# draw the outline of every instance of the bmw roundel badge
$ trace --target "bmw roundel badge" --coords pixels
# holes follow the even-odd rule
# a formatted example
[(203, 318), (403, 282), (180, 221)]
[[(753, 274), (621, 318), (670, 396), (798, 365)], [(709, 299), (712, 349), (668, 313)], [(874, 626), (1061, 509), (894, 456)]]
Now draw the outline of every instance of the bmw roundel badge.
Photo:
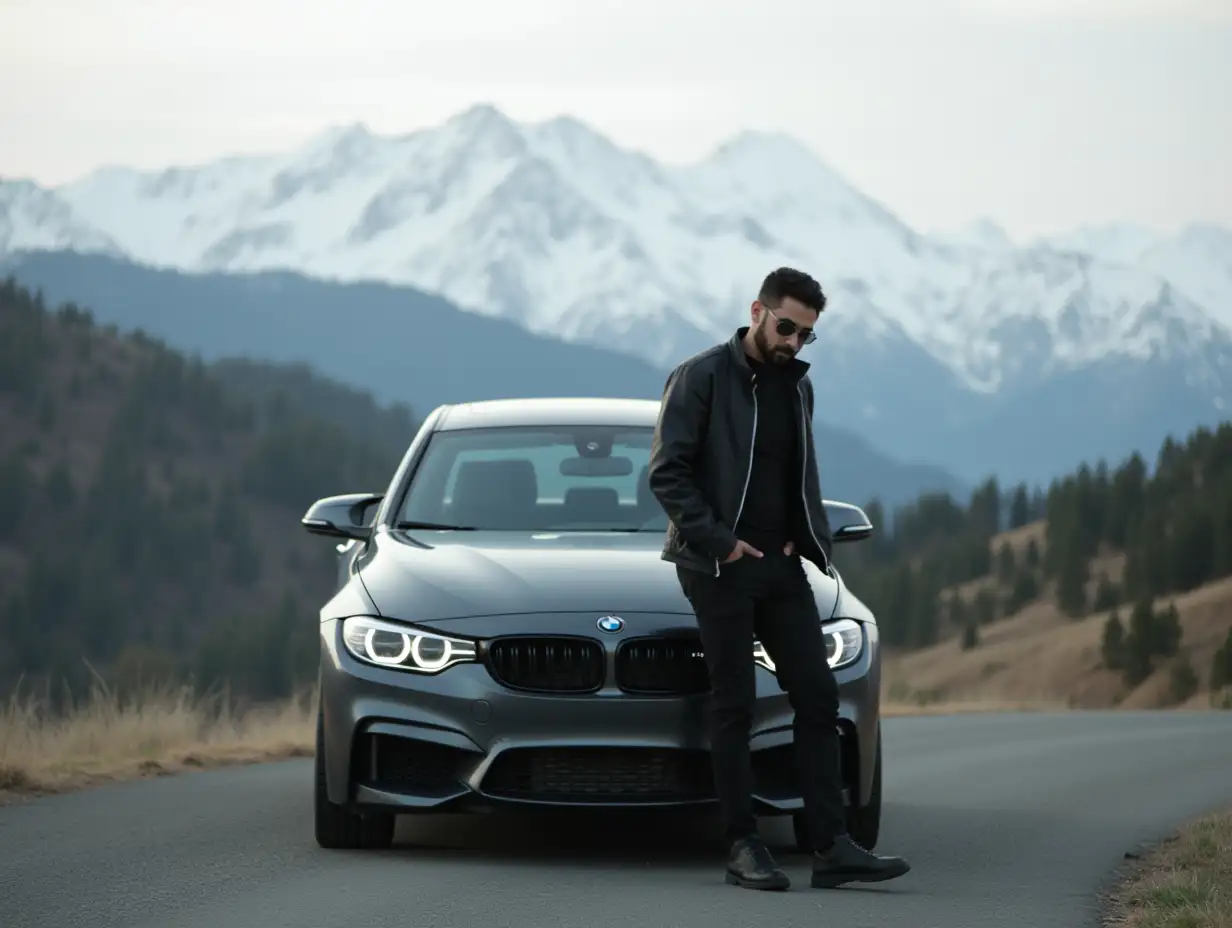
[(625, 625), (624, 620), (618, 616), (612, 615), (607, 615), (597, 619), (597, 625), (600, 630), (610, 633), (615, 633), (620, 631)]

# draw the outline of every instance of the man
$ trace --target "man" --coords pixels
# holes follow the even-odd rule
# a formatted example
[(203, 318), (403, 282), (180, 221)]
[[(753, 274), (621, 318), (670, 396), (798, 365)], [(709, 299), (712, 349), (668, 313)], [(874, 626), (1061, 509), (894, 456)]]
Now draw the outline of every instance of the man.
[(770, 272), (751, 306), (751, 325), (739, 328), (731, 339), (682, 362), (667, 379), (648, 468), (650, 488), (670, 518), (662, 557), (676, 565), (679, 582), (696, 615), (712, 685), (712, 752), (715, 783), (730, 845), (726, 882), (749, 888), (786, 889), (791, 885), (757, 833), (751, 806), (752, 780), (749, 743), (755, 683), (751, 646), (755, 633), (776, 665), (778, 677), (795, 710), (794, 736), (804, 802), (813, 848), (813, 887), (890, 879), (910, 870), (903, 859), (877, 857), (855, 844), (846, 833), (837, 733), (838, 689), (828, 665), (815, 602), (800, 557), (828, 569), (832, 540), (820, 490), (811, 429), (815, 394), (797, 350), (814, 340), (813, 329), (827, 302), (820, 286), (810, 275), (788, 267)]

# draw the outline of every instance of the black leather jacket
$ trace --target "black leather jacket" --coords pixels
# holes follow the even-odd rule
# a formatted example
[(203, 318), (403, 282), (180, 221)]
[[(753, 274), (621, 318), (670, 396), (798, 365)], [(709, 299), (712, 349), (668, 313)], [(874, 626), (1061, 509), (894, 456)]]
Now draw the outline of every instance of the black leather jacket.
[[(662, 557), (683, 567), (719, 574), (721, 564), (733, 550), (751, 468), (754, 436), (757, 425), (756, 376), (749, 364), (741, 341), (748, 327), (740, 327), (730, 339), (681, 362), (667, 378), (649, 460), (648, 475), (651, 490), (669, 517)], [(828, 573), (833, 541), (820, 489), (812, 429), (814, 396), (807, 363), (794, 358), (790, 368), (796, 376), (802, 426), (800, 488), (808, 537), (796, 540), (797, 552)]]

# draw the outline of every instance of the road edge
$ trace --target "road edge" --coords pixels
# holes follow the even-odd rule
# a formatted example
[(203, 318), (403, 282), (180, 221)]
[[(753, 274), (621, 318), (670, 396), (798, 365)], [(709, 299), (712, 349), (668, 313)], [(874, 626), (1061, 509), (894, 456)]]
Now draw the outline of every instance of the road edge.
[(199, 751), (188, 751), (169, 758), (133, 760), (129, 763), (103, 771), (75, 771), (61, 779), (32, 784), (27, 787), (0, 786), (0, 808), (33, 802), (52, 797), (90, 791), (98, 787), (176, 776), (188, 773), (237, 767), (259, 765), (313, 757), (315, 752), (312, 743), (286, 745), (276, 750), (264, 749), (213, 755)]
[[(114, 757), (104, 760), (93, 754), (61, 759), (32, 770), (0, 763), (0, 807), (91, 789), (99, 786), (171, 776), (189, 772), (313, 757), (314, 750), (315, 711), (311, 710), (288, 721), (284, 720), (271, 730), (261, 723), (221, 741), (207, 739), (166, 744), (152, 751), (145, 744), (140, 756)], [(937, 717), (979, 714), (1013, 714), (1056, 711), (1056, 707), (1026, 703), (955, 702), (918, 705), (883, 702), (881, 708), (882, 719), (905, 717)]]
[[(272, 738), (260, 728), (219, 745), (208, 742), (168, 745), (151, 756), (126, 758), (101, 768), (94, 757), (86, 757), (72, 763), (61, 761), (52, 773), (32, 775), (19, 769), (8, 769), (0, 762), (0, 807), (92, 789), (100, 786), (172, 776), (197, 771), (277, 762), (314, 756), (314, 740), (307, 719), (315, 719), (315, 713), (295, 720), (294, 731), (281, 726)], [(979, 715), (1007, 716), (1045, 714), (1122, 714), (1122, 709), (1079, 709), (1034, 703), (1003, 703), (955, 701), (922, 705), (882, 702), (881, 719), (918, 718), (940, 718)], [(1131, 711), (1159, 713), (1180, 712), (1205, 712), (1210, 710), (1153, 709)]]
[[(1156, 920), (1153, 916), (1185, 906), (1191, 898), (1192, 881), (1212, 870), (1219, 871), (1220, 904), (1225, 918), (1232, 916), (1232, 799), (1174, 826), (1153, 840), (1145, 841), (1124, 853), (1122, 861), (1110, 872), (1098, 894), (1098, 914), (1092, 924), (1104, 928), (1137, 928), (1141, 925), (1173, 924)], [(1208, 923), (1184, 917), (1175, 924), (1201, 926)], [(1208, 839), (1212, 834), (1219, 836), (1213, 845)], [(1186, 908), (1187, 917), (1195, 914)]]

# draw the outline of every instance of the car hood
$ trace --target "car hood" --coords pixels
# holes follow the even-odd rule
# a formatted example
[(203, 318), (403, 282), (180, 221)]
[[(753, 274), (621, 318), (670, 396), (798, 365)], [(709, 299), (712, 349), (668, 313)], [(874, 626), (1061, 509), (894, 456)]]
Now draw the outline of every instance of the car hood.
[[(661, 559), (661, 534), (464, 532), (377, 532), (369, 552), (360, 559), (360, 579), (380, 614), (420, 624), (477, 616), (522, 615), (530, 613), (650, 613), (692, 615), (692, 610), (679, 585), (674, 564)], [(838, 583), (808, 562), (804, 562), (823, 618), (833, 614), (838, 594)]]

